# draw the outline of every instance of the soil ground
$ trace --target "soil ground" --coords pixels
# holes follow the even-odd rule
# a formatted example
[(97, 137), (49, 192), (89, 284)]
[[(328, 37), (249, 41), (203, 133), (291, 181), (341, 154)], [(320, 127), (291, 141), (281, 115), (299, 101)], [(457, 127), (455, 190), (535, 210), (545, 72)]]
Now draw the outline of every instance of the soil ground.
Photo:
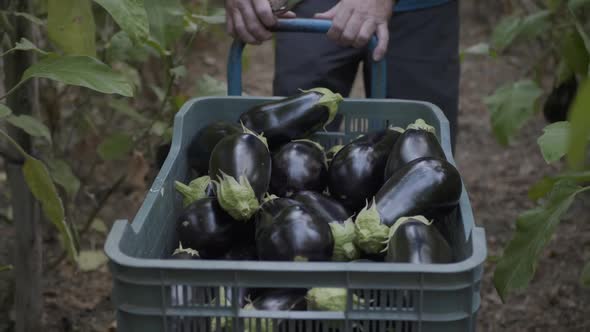
[[(488, 113), (482, 99), (503, 83), (518, 78), (520, 63), (524, 68), (526, 57), (492, 61), (488, 59), (466, 58), (462, 65), (460, 113), (460, 129), (456, 158), (470, 197), (477, 224), (486, 230), (488, 253), (491, 258), (501, 254), (502, 249), (511, 237), (517, 215), (534, 205), (527, 198), (527, 187), (559, 166), (548, 166), (543, 160), (535, 142), (545, 124), (541, 115), (529, 122), (508, 148), (500, 146), (492, 135)], [(481, 290), (482, 304), (478, 319), (478, 331), (590, 331), (590, 291), (582, 289), (578, 282), (583, 263), (590, 261), (590, 218), (588, 213), (589, 197), (581, 197), (561, 224), (547, 249), (543, 253), (534, 278), (528, 290), (512, 294), (504, 305), (493, 288), (492, 277), (495, 265), (492, 258), (486, 264)], [(114, 319), (110, 298), (111, 278), (106, 266), (92, 272), (79, 272), (65, 261), (54, 271), (45, 275), (44, 294), (46, 331), (92, 331), (103, 332), (111, 330)], [(189, 68), (192, 78), (205, 72), (224, 81), (226, 56), (229, 46), (229, 40), (197, 40)], [(272, 44), (268, 43), (261, 46), (250, 48), (250, 64), (244, 80), (245, 92), (254, 95), (270, 95), (273, 72)], [(491, 18), (483, 20), (471, 1), (462, 1), (462, 20), (461, 43), (463, 47), (482, 41), (489, 35)], [(109, 227), (114, 219), (133, 217), (142, 199), (142, 191), (130, 195), (116, 194), (109, 202), (109, 206), (99, 216)], [(85, 247), (101, 249), (105, 234), (92, 231), (83, 241)], [(49, 239), (45, 244), (48, 249), (44, 254), (50, 259), (55, 257), (59, 243)], [(9, 239), (13, 237), (12, 228), (0, 222), (0, 238)], [(0, 257), (8, 257), (10, 241), (1, 241), (0, 246)], [(359, 78), (352, 96), (363, 97)], [(0, 294), (6, 294), (7, 282), (0, 280)], [(0, 318), (0, 332), (6, 327)]]

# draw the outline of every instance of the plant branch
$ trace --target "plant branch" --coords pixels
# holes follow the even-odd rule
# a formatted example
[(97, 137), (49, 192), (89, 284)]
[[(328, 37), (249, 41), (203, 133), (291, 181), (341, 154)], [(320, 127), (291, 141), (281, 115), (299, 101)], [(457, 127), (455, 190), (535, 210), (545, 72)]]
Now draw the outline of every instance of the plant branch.
[(0, 136), (4, 136), (4, 137), (20, 154), (25, 158), (26, 158), (30, 157), (28, 153), (15, 141), (12, 137), (2, 130), (0, 130)]

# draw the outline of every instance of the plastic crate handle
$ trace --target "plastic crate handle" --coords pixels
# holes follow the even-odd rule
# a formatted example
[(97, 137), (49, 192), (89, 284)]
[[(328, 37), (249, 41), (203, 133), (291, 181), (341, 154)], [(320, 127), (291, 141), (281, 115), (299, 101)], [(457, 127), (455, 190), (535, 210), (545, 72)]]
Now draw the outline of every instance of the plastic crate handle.
[[(233, 96), (238, 96), (242, 94), (242, 54), (245, 43), (235, 38), (232, 45), (229, 56), (227, 73), (228, 91), (228, 95)], [(311, 19), (278, 19), (278, 23), (270, 29), (275, 32), (297, 32), (320, 33), (327, 33), (333, 23), (329, 20)], [(371, 98), (386, 98), (386, 61), (383, 59), (377, 62), (372, 62), (371, 67), (372, 76), (371, 83)], [(369, 48), (371, 52), (377, 45), (377, 37), (373, 36), (370, 42)]]

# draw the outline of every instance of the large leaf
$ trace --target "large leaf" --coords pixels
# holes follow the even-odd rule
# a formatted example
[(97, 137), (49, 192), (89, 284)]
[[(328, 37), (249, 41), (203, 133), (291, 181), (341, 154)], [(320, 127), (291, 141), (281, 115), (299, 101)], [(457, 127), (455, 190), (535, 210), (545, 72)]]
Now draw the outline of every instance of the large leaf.
[(507, 145), (514, 134), (534, 113), (537, 99), (541, 96), (542, 92), (541, 88), (533, 80), (525, 80), (504, 85), (495, 91), (493, 95), (486, 97), (484, 101), (490, 110), (493, 130), (498, 142), (503, 145)]
[(556, 183), (562, 180), (566, 180), (575, 183), (582, 184), (590, 182), (590, 170), (585, 171), (577, 172), (566, 172), (553, 176), (545, 177), (532, 186), (529, 190), (528, 195), (530, 199), (536, 201), (546, 196), (553, 188)]
[(77, 259), (78, 266), (81, 271), (93, 271), (97, 269), (108, 261), (108, 259), (105, 254), (101, 251), (97, 250), (82, 250), (79, 255)]
[(584, 40), (577, 29), (571, 29), (562, 36), (560, 47), (560, 52), (562, 57), (572, 71), (580, 75), (585, 76), (588, 74), (588, 68), (590, 57), (585, 45)]
[(90, 0), (48, 0), (48, 34), (51, 41), (67, 54), (74, 55), (83, 55), (96, 56), (95, 31), (95, 24)]
[(522, 18), (515, 16), (510, 16), (503, 19), (500, 22), (493, 31), (491, 39), (491, 48), (499, 53), (509, 47), (510, 45), (519, 40), (528, 40), (537, 37), (546, 31), (550, 26), (551, 11), (547, 10), (543, 10), (536, 12)]
[(576, 98), (574, 100), (569, 113), (569, 122), (571, 123), (571, 127), (568, 151), (568, 162), (571, 168), (581, 169), (586, 161), (588, 140), (590, 137), (590, 79), (586, 79), (581, 85), (578, 90)]
[(149, 21), (150, 33), (157, 42), (165, 48), (169, 47), (183, 32), (184, 27), (183, 18), (185, 10), (179, 0), (170, 0), (166, 1), (158, 0), (144, 0), (145, 6), (148, 16)]
[(132, 147), (133, 143), (132, 139), (129, 135), (122, 133), (115, 133), (104, 140), (98, 147), (98, 153), (100, 157), (104, 160), (115, 160), (120, 159), (127, 155), (130, 151)]
[(496, 267), (493, 280), (495, 287), (501, 297), (504, 301), (510, 291), (526, 287), (535, 273), (538, 257), (552, 236), (563, 214), (568, 210), (576, 195), (584, 189), (573, 185), (568, 181), (562, 181), (557, 183), (550, 194), (547, 202), (543, 205), (523, 213), (517, 218), (515, 234), (504, 251), (503, 255)]
[(566, 154), (568, 146), (568, 141), (570, 133), (570, 123), (566, 121), (554, 123), (545, 127), (543, 135), (538, 138), (537, 142), (544, 158), (547, 163), (552, 163), (562, 158)]
[(45, 125), (35, 118), (28, 115), (20, 115), (16, 116), (12, 115), (6, 119), (10, 124), (23, 130), (28, 134), (32, 136), (45, 138), (48, 142), (52, 142), (50, 131)]
[(587, 263), (584, 267), (581, 274), (580, 281), (583, 287), (590, 288), (590, 263)]
[(35, 77), (40, 78), (45, 78), (62, 82), (62, 83), (86, 87), (100, 92), (109, 94), (114, 93), (129, 97), (133, 96), (133, 86), (127, 80), (124, 75), (115, 72), (107, 65), (94, 58), (86, 56), (49, 56), (32, 65), (25, 71), (21, 80), (20, 84), (28, 79)]
[(26, 182), (34, 197), (41, 203), (44, 214), (48, 220), (52, 222), (58, 230), (61, 236), (62, 244), (66, 249), (71, 259), (73, 259), (77, 256), (77, 252), (70, 228), (65, 221), (65, 214), (61, 199), (58, 195), (56, 188), (44, 164), (35, 158), (28, 156), (24, 162), (23, 171)]
[(66, 193), (72, 197), (77, 193), (80, 187), (80, 182), (76, 175), (73, 172), (70, 166), (64, 160), (58, 159), (52, 159), (47, 161), (47, 165), (49, 169), (51, 175), (54, 181), (62, 187), (66, 192)]
[(5, 104), (1, 103), (0, 104), (0, 119), (4, 118), (11, 115), (12, 113), (11, 109), (6, 106)]
[(144, 0), (94, 0), (109, 12), (109, 13), (121, 28), (124, 31), (136, 42), (140, 42), (147, 38), (149, 34), (149, 30), (147, 13), (144, 7)]

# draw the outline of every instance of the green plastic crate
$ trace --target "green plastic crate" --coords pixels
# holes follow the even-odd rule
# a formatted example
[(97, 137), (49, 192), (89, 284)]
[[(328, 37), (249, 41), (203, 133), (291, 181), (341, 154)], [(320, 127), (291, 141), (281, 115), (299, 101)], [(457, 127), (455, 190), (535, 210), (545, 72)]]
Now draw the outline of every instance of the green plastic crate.
[[(174, 180), (187, 181), (191, 178), (186, 156), (187, 144), (202, 126), (214, 120), (237, 121), (240, 113), (254, 105), (275, 98), (245, 97), (208, 97), (188, 101), (175, 118), (172, 149), (132, 223), (125, 220), (117, 220), (110, 232), (105, 247), (113, 277), (113, 301), (116, 308), (118, 331), (127, 332), (173, 331), (177, 332), (232, 331), (294, 331), (441, 332), (475, 331), (477, 313), (480, 306), (480, 285), (486, 253), (485, 230), (475, 226), (469, 199), (464, 188), (459, 207), (447, 220), (437, 221), (447, 230), (444, 235), (450, 240), (458, 263), (440, 264), (302, 262), (224, 261), (186, 261), (166, 259), (178, 244), (175, 232), (175, 221), (183, 202), (174, 187)], [(449, 161), (455, 164), (451, 153), (448, 121), (437, 107), (429, 103), (387, 99), (346, 99), (339, 108), (344, 117), (343, 132), (320, 132), (315, 138), (326, 147), (344, 143), (363, 133), (384, 128), (390, 124), (403, 127), (420, 117), (434, 126)], [(283, 311), (279, 312), (242, 310), (236, 300), (230, 301), (218, 295), (221, 288), (236, 292), (239, 287), (309, 288), (314, 287), (346, 288), (348, 296), (347, 308), (344, 312)], [(364, 305), (356, 305), (351, 301), (353, 294), (364, 295)]]

